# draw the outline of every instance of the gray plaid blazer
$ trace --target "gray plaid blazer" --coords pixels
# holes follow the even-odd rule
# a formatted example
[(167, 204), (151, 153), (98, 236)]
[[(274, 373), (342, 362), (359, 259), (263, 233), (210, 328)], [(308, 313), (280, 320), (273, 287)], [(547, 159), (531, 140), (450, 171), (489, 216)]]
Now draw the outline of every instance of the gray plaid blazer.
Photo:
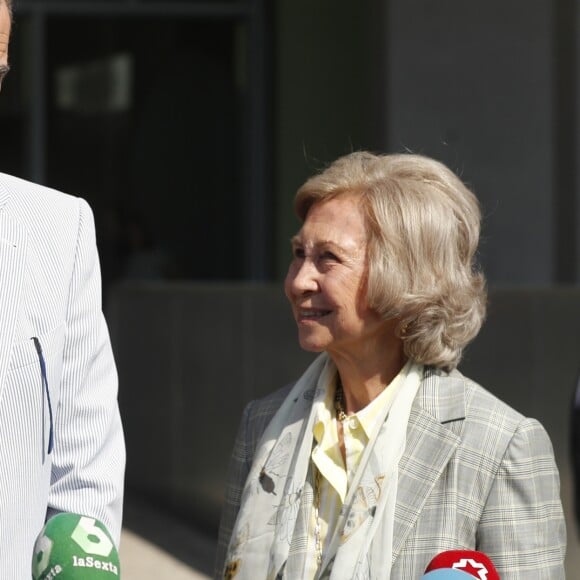
[[(565, 578), (564, 565), (566, 530), (560, 498), (559, 477), (549, 436), (538, 421), (524, 417), (458, 371), (450, 373), (428, 368), (410, 413), (406, 449), (400, 464), (394, 535), (392, 580), (414, 580), (420, 578), (430, 560), (440, 552), (453, 549), (477, 549), (490, 556), (503, 580), (557, 580)], [(239, 508), (242, 491), (261, 435), (288, 392), (288, 387), (251, 403), (245, 409), (231, 459), (220, 528), (215, 573), (215, 578), (221, 578), (226, 551)], [(305, 511), (311, 508), (309, 502), (303, 502)]]

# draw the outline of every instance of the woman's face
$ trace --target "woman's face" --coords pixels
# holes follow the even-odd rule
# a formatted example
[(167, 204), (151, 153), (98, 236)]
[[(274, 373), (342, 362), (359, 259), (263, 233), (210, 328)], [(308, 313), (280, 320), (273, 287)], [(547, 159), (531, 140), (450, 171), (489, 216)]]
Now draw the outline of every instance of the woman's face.
[(388, 332), (386, 326), (377, 313), (369, 309), (366, 298), (366, 231), (364, 219), (356, 199), (349, 197), (338, 197), (312, 206), (301, 229), (292, 241), (293, 257), (285, 282), (285, 291), (291, 305), (298, 328), (300, 345), (305, 350), (317, 352), (326, 351), (331, 355), (352, 357), (362, 355), (368, 345), (367, 341), (381, 339)]

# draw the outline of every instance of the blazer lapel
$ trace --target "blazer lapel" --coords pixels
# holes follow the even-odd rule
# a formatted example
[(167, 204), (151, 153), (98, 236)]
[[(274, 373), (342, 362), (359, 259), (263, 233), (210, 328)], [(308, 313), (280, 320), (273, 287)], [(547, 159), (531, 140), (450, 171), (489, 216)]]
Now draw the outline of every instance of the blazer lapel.
[(464, 388), (451, 388), (453, 382), (457, 387), (459, 382), (454, 377), (440, 377), (433, 370), (426, 369), (426, 374), (414, 403), (409, 420), (406, 448), (399, 465), (399, 474), (393, 538), (393, 561), (397, 557), (411, 529), (415, 523), (433, 487), (445, 468), (460, 442), (460, 437), (451, 429), (451, 425), (465, 418)]
[(24, 274), (26, 265), (27, 235), (26, 229), (16, 220), (4, 211), (0, 211), (0, 398), (4, 389), (7, 370), (9, 365), (14, 336), (20, 308)]

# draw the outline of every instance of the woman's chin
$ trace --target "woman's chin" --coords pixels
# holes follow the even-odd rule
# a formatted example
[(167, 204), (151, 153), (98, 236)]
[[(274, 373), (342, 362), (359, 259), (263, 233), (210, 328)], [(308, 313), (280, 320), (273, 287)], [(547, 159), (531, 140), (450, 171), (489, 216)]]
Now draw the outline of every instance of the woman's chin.
[(299, 340), (300, 347), (304, 350), (309, 352), (313, 352), (317, 353), (325, 351), (327, 346), (326, 342), (322, 342), (300, 337)]

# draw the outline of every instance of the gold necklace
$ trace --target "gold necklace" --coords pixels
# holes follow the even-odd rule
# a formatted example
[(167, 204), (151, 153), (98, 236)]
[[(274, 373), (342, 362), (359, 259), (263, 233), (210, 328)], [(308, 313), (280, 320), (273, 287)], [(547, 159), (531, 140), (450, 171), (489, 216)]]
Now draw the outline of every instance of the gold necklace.
[(342, 422), (346, 420), (348, 417), (345, 411), (344, 402), (344, 394), (341, 382), (337, 380), (336, 388), (335, 392), (334, 405), (336, 413), (337, 419)]

